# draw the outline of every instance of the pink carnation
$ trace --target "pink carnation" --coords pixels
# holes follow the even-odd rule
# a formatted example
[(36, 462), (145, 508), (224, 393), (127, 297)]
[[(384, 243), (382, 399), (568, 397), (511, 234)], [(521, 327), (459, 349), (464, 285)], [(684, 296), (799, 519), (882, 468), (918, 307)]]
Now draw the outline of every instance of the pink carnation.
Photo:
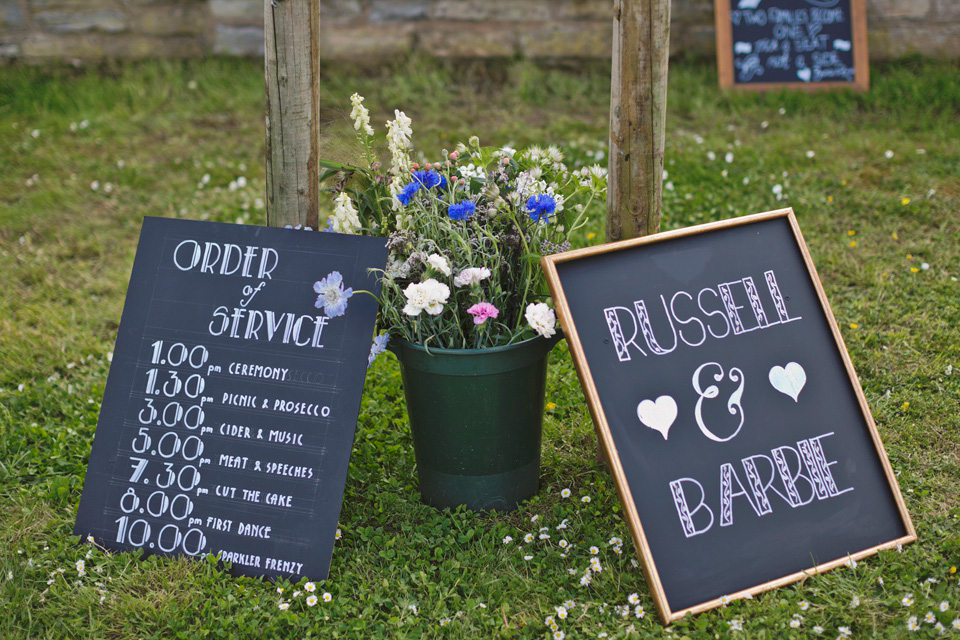
[(470, 307), (466, 312), (474, 316), (474, 323), (477, 325), (482, 325), (489, 318), (497, 318), (499, 313), (498, 309), (494, 305), (487, 302), (479, 302)]

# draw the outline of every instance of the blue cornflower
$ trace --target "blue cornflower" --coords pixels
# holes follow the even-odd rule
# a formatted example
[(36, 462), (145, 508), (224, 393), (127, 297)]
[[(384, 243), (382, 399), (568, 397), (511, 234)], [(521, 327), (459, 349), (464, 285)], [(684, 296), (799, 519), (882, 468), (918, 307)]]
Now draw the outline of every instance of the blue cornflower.
[(543, 220), (548, 221), (549, 216), (555, 212), (556, 208), (556, 202), (552, 196), (548, 194), (539, 194), (529, 198), (526, 204), (526, 208), (532, 220), (536, 222)]
[(411, 202), (414, 196), (420, 188), (421, 184), (415, 181), (404, 186), (401, 192), (397, 194), (397, 199), (405, 206)]
[(439, 181), (436, 187), (439, 190), (443, 190), (447, 188), (447, 179), (443, 174), (439, 174)]
[(441, 180), (442, 176), (433, 170), (422, 170), (418, 171), (414, 171), (413, 176), (414, 182), (428, 189), (436, 187), (441, 185)]
[(474, 202), (468, 200), (460, 203), (450, 205), (448, 209), (448, 215), (452, 220), (459, 221), (469, 218), (475, 211), (476, 206)]

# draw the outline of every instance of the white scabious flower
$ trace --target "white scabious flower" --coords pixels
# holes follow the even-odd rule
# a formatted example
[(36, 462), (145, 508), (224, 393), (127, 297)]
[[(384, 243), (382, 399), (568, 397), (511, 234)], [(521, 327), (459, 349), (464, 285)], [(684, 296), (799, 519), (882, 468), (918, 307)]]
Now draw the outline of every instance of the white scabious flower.
[(436, 253), (428, 255), (427, 262), (431, 267), (447, 276), (451, 276), (451, 269), (446, 258)]
[(461, 177), (471, 180), (476, 180), (485, 181), (486, 177), (486, 174), (482, 166), (478, 166), (473, 163), (470, 163), (466, 165), (458, 168)]
[(391, 170), (396, 177), (402, 175), (410, 171), (410, 162), (407, 152), (411, 145), (412, 130), (411, 125), (412, 121), (401, 111), (395, 109), (395, 120), (386, 122), (388, 146), (392, 159)]
[(385, 278), (393, 280), (407, 278), (410, 274), (411, 266), (408, 261), (401, 261), (393, 257), (390, 257), (385, 272)]
[(525, 202), (529, 197), (543, 192), (547, 190), (546, 183), (538, 179), (533, 170), (529, 170), (519, 173), (515, 181), (515, 191), (510, 194), (511, 199)]
[(374, 131), (370, 124), (369, 111), (363, 105), (364, 98), (355, 92), (351, 97), (351, 103), (353, 107), (350, 116), (354, 121), (354, 128), (358, 131), (363, 131), (366, 135), (370, 136), (374, 135)]
[(403, 309), (404, 315), (417, 316), (424, 310), (431, 315), (438, 315), (443, 311), (443, 306), (447, 301), (450, 291), (448, 286), (432, 278), (420, 283), (412, 283), (404, 289), (404, 294), (407, 299), (407, 303)]
[(525, 317), (529, 325), (540, 335), (548, 338), (552, 336), (556, 333), (556, 317), (554, 312), (545, 303), (530, 303), (525, 312)]
[(361, 226), (357, 211), (352, 202), (349, 196), (346, 192), (342, 192), (335, 198), (335, 207), (332, 222), (332, 228), (335, 232), (352, 234), (358, 232)]
[(491, 276), (491, 271), (484, 267), (469, 267), (461, 271), (458, 275), (454, 277), (454, 282), (455, 286), (460, 287), (478, 284), (483, 280)]

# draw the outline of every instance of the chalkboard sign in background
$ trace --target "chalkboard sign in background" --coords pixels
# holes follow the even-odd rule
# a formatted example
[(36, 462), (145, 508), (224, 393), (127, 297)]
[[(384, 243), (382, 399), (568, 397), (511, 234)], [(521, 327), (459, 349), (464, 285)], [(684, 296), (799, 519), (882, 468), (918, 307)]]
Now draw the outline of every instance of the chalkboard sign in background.
[(812, 88), (835, 88), (842, 87), (865, 90), (869, 87), (865, 8), (863, 0), (715, 0), (719, 82), (722, 88), (732, 87), (758, 89), (777, 87)]
[(790, 209), (775, 212), (546, 257), (543, 262), (600, 436), (609, 458), (652, 591), (664, 621), (719, 605), (721, 596), (738, 597), (799, 579), (804, 573), (835, 567), (846, 559), (915, 539), (914, 531), (863, 396)]
[(367, 269), (385, 267), (386, 251), (380, 238), (156, 218), (144, 219), (74, 531), (110, 549), (193, 556), (212, 552), (231, 564), (236, 575), (327, 578), (377, 309), (376, 298), (362, 293), (347, 298), (346, 310), (317, 308), (314, 282), (343, 280), (337, 288), (378, 292), (378, 281)]

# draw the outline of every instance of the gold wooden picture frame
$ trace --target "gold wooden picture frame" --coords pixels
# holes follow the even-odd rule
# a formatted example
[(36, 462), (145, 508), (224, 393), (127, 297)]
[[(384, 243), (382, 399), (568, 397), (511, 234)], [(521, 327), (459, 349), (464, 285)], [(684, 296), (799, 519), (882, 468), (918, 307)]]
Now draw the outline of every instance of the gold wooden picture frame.
[[(793, 209), (787, 208), (687, 228), (599, 246), (590, 247), (543, 257), (542, 262), (563, 330), (576, 366), (602, 450), (605, 452), (609, 470), (614, 479), (635, 546), (642, 562), (647, 583), (662, 620), (667, 624), (689, 613), (699, 613), (725, 604), (733, 600), (752, 596), (761, 592), (792, 583), (865, 557), (884, 549), (890, 549), (916, 540), (916, 532), (907, 510), (893, 470), (887, 457), (861, 387), (807, 247), (803, 239)], [(751, 235), (742, 242), (754, 242), (753, 236), (761, 237), (760, 230), (764, 228), (776, 229), (777, 237), (796, 244), (791, 248), (780, 247), (785, 255), (789, 248), (792, 256), (786, 264), (798, 264), (788, 276), (798, 282), (809, 282), (810, 292), (797, 297), (798, 304), (805, 299), (812, 301), (808, 308), (814, 314), (810, 321), (816, 324), (814, 335), (822, 336), (823, 350), (835, 354), (832, 376), (838, 380), (849, 380), (849, 387), (835, 390), (845, 385), (833, 383), (829, 389), (851, 408), (849, 414), (857, 417), (858, 424), (851, 426), (845, 423), (835, 428), (839, 431), (844, 428), (862, 443), (861, 463), (864, 456), (875, 470), (866, 484), (873, 483), (866, 491), (873, 490), (887, 498), (884, 513), (880, 516), (894, 533), (888, 538), (881, 539), (864, 548), (851, 548), (841, 555), (822, 558), (823, 562), (816, 562), (812, 548), (799, 566), (789, 567), (754, 584), (746, 584), (729, 592), (715, 593), (698, 601), (676, 604), (684, 598), (669, 598), (664, 585), (672, 577), (660, 572), (666, 570), (660, 565), (685, 561), (664, 553), (661, 546), (658, 554), (652, 546), (649, 533), (658, 533), (663, 521), (671, 520), (672, 530), (680, 541), (683, 516), (679, 525), (675, 516), (681, 512), (678, 507), (673, 519), (650, 518), (647, 522), (641, 520), (639, 500), (647, 501), (655, 490), (664, 493), (665, 486), (659, 486), (653, 481), (661, 479), (645, 476), (646, 467), (638, 465), (641, 470), (629, 469), (631, 452), (642, 449), (631, 437), (624, 437), (624, 433), (643, 433), (644, 443), (652, 449), (660, 444), (660, 434), (666, 442), (667, 432), (652, 434), (636, 421), (630, 427), (634, 431), (626, 431), (618, 422), (623, 414), (613, 412), (602, 400), (597, 378), (612, 380), (609, 373), (591, 367), (589, 361), (600, 349), (613, 349), (609, 345), (610, 338), (615, 336), (608, 317), (604, 326), (604, 311), (590, 306), (588, 315), (583, 299), (588, 292), (584, 286), (575, 291), (573, 281), (594, 282), (597, 291), (603, 287), (599, 275), (615, 265), (618, 273), (627, 273), (638, 279), (656, 278), (653, 265), (665, 251), (685, 258), (691, 253), (687, 244), (697, 242), (698, 251), (720, 254), (722, 248), (714, 253), (710, 244), (728, 230), (739, 230)], [(645, 359), (643, 367), (656, 370), (650, 373), (660, 379), (676, 380), (678, 385), (690, 386), (689, 371), (678, 371), (676, 367), (664, 365), (658, 370), (656, 361)], [(630, 296), (634, 293), (610, 285), (609, 290), (588, 294), (594, 296)], [(867, 522), (855, 513), (849, 513), (852, 522), (845, 522), (841, 527), (864, 528)], [(764, 393), (777, 399), (783, 405), (791, 406), (797, 399), (784, 398), (764, 386)], [(622, 402), (622, 394), (608, 396), (609, 404), (622, 403), (632, 408), (630, 401)], [(617, 366), (617, 358), (606, 353), (604, 362), (612, 363), (611, 368)], [(741, 261), (741, 255), (727, 256), (727, 263)], [(670, 286), (658, 283), (637, 285), (647, 287)], [(756, 358), (758, 349), (749, 349), (750, 357)], [(687, 428), (676, 437), (688, 437), (683, 434), (696, 430)], [(754, 375), (753, 384), (767, 383)], [(757, 340), (758, 333), (742, 340)], [(811, 379), (818, 373), (811, 365)], [(634, 304), (631, 297), (623, 299), (625, 303)], [(628, 374), (618, 379), (628, 380), (633, 381)], [(578, 297), (573, 307), (570, 296)], [(594, 336), (584, 333), (592, 327)], [(789, 518), (799, 511), (787, 511)], [(815, 393), (815, 388), (811, 384), (808, 393)], [(773, 540), (772, 547), (779, 545), (781, 541)], [(755, 264), (751, 264), (749, 268), (763, 269)], [(761, 415), (760, 419), (770, 420), (769, 416)], [(632, 485), (628, 478), (629, 474), (635, 480)], [(705, 490), (700, 504), (707, 498)], [(640, 404), (635, 418), (640, 417)], [(734, 527), (728, 527), (723, 533), (729, 532)], [(814, 502), (809, 503), (818, 506), (824, 503)], [(708, 266), (705, 273), (713, 274)], [(766, 522), (758, 517), (756, 523)], [(689, 537), (680, 543), (688, 544)], [(599, 277), (589, 280), (587, 275)], [(654, 392), (640, 390), (641, 394)], [(814, 520), (811, 526), (815, 526), (819, 521)], [(664, 311), (666, 311), (666, 300), (664, 296)], [(717, 553), (723, 553), (724, 549), (717, 549)], [(758, 573), (764, 573), (765, 569), (761, 568)], [(754, 234), (752, 224), (758, 231)], [(609, 336), (604, 332), (609, 327)], [(675, 437), (675, 428), (670, 437)], [(704, 329), (704, 340), (708, 335)], [(705, 446), (716, 446), (713, 442)], [(621, 355), (618, 346), (617, 357)], [(714, 520), (711, 512), (711, 526)], [(756, 530), (750, 529), (750, 536)], [(812, 492), (813, 481), (809, 484)], [(748, 516), (751, 511), (744, 509)], [(671, 562), (665, 563), (667, 556)]]
[(838, 89), (850, 89), (858, 91), (865, 91), (869, 89), (869, 65), (865, 0), (849, 0), (854, 70), (854, 82), (840, 81), (796, 82), (735, 82), (733, 27), (731, 20), (731, 1), (735, 2), (738, 0), (714, 0), (718, 75), (719, 85), (721, 89), (730, 89), (764, 91), (774, 89), (789, 89), (801, 91), (812, 91)]

